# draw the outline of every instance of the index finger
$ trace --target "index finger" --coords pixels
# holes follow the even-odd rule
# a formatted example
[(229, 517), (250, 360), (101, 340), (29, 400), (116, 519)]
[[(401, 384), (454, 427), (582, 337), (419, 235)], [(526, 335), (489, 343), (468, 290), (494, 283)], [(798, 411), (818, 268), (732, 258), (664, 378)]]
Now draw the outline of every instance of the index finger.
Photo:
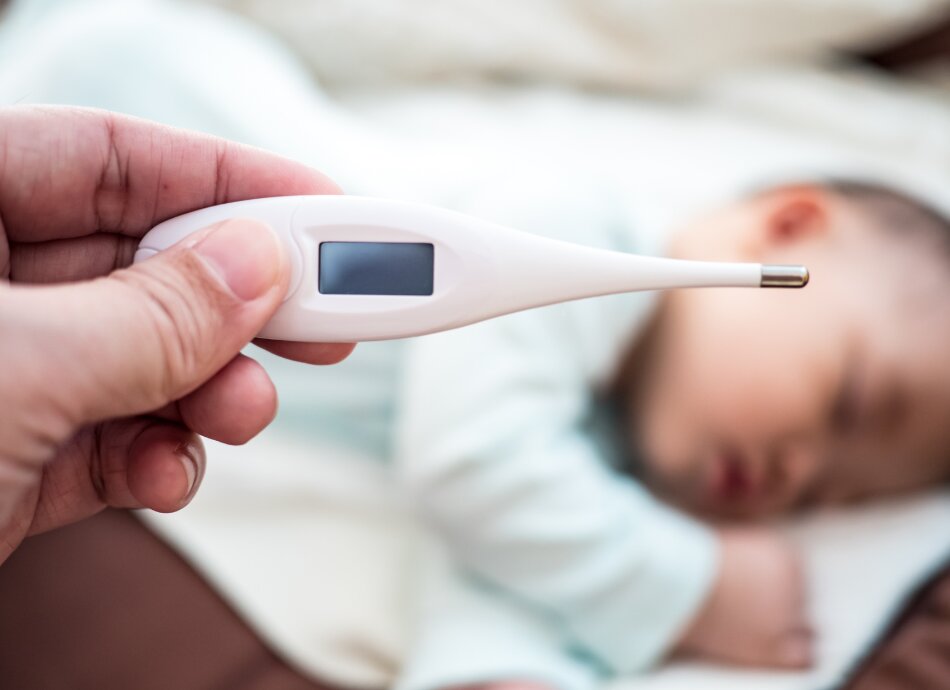
[[(21, 244), (73, 239), (99, 232), (114, 233), (138, 239), (162, 220), (212, 205), (252, 198), (306, 194), (329, 194), (341, 192), (329, 178), (308, 167), (261, 150), (205, 135), (99, 110), (66, 107), (0, 106), (0, 238)], [(344, 358), (352, 347), (317, 344), (274, 342), (271, 349), (277, 354), (309, 363), (329, 363)], [(4, 243), (0, 240), (0, 278), (7, 260)]]
[(0, 218), (10, 242), (33, 242), (75, 238), (101, 231), (139, 237), (164, 219), (211, 205), (252, 198), (304, 194), (340, 193), (338, 187), (324, 175), (303, 165), (257, 149), (216, 138), (105, 111), (67, 107), (12, 106), (0, 108)]

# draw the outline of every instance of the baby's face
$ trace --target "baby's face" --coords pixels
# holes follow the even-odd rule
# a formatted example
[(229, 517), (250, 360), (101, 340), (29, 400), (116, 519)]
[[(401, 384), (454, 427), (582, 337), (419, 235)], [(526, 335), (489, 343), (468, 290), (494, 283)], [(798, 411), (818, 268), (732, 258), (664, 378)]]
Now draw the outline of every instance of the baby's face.
[(813, 280), (805, 290), (692, 290), (668, 294), (646, 343), (636, 382), (634, 420), (648, 481), (661, 493), (697, 512), (731, 519), (766, 516), (807, 504), (840, 503), (939, 483), (950, 474), (950, 259), (917, 236), (900, 242), (899, 233), (880, 232), (854, 206), (821, 192), (806, 189), (741, 203), (701, 219), (679, 235), (672, 254), (683, 257), (807, 264)]

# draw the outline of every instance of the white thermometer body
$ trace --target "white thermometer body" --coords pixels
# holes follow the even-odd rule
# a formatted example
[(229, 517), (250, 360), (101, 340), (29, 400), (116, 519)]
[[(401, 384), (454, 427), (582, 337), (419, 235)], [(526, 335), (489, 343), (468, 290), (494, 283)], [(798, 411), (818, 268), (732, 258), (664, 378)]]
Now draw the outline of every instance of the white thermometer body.
[(143, 238), (134, 259), (140, 262), (207, 226), (231, 218), (254, 218), (270, 224), (285, 243), (293, 270), (286, 298), (259, 336), (268, 339), (313, 342), (351, 342), (402, 338), (451, 329), (508, 313), (574, 299), (633, 291), (685, 287), (800, 287), (808, 281), (803, 267), (764, 267), (760, 264), (685, 261), (635, 255), (586, 247), (513, 230), (455, 212), (419, 204), (351, 196), (297, 196), (236, 202), (199, 210), (160, 223)]

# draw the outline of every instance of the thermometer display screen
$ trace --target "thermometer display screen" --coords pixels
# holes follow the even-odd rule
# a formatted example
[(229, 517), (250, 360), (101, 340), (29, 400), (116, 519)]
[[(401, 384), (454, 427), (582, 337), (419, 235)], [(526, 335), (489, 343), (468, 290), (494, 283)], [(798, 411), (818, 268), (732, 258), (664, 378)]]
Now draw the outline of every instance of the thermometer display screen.
[(319, 246), (319, 270), (318, 289), (321, 294), (359, 295), (427, 296), (433, 294), (434, 274), (434, 245), (426, 243), (336, 242), (322, 242)]

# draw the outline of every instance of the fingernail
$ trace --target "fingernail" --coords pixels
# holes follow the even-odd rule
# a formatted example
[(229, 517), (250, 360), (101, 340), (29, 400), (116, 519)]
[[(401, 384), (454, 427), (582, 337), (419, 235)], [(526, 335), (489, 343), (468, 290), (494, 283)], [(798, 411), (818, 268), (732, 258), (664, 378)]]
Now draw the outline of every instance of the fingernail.
[(247, 302), (264, 295), (278, 280), (282, 258), (280, 242), (275, 232), (262, 222), (238, 219), (224, 222), (217, 227), (194, 247), (195, 251), (205, 259), (221, 277), (237, 297)]
[(186, 442), (179, 445), (175, 452), (185, 474), (187, 485), (187, 490), (182, 499), (182, 506), (190, 501), (196, 491), (197, 487), (199, 470), (196, 450), (191, 444)]

